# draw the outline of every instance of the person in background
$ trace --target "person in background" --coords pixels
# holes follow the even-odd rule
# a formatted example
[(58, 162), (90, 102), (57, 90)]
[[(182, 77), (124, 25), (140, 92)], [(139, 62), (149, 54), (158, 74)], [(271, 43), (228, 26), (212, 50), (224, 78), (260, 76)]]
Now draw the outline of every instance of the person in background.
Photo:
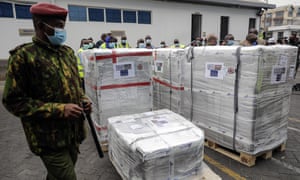
[(218, 40), (216, 36), (212, 34), (210, 34), (209, 36), (208, 34), (207, 41), (207, 45), (210, 46), (216, 46), (217, 44), (217, 40)]
[(102, 49), (112, 49), (116, 48), (116, 38), (115, 38), (112, 36), (107, 36), (105, 40), (105, 44), (104, 42), (100, 47)]
[(196, 39), (190, 44), (195, 47), (199, 47), (202, 46), (202, 41), (203, 41), (201, 37), (200, 36), (196, 37)]
[(124, 34), (121, 38), (121, 44), (120, 42), (117, 46), (117, 48), (131, 48), (131, 47), (127, 41), (127, 38)]
[(264, 39), (260, 39), (258, 36), (258, 32), (257, 29), (253, 28), (252, 28), (250, 29), (249, 30), (249, 34), (252, 33), (256, 35), (257, 39), (256, 42), (257, 40), (257, 45), (266, 45), (266, 41)]
[(118, 44), (118, 39), (116, 37), (112, 36), (111, 41), (112, 43), (111, 47), (116, 48), (117, 48)]
[(167, 48), (167, 46), (165, 42), (166, 41), (161, 41), (160, 44), (160, 48)]
[[(85, 138), (84, 117), (82, 112), (91, 113), (91, 103), (81, 88), (79, 75), (77, 67), (77, 60), (74, 52), (70, 47), (63, 44), (66, 39), (66, 30), (64, 29), (68, 10), (53, 4), (47, 3), (38, 3), (31, 6), (30, 11), (32, 15), (33, 23), (35, 34), (31, 42), (23, 44), (10, 51), (9, 63), (2, 100), (3, 104), (8, 111), (18, 117), (20, 117), (30, 150), (36, 155), (40, 157), (47, 170), (47, 180), (76, 180), (75, 166), (77, 159), (79, 150), (79, 146)], [(82, 106), (82, 102), (86, 102), (86, 106)]]
[(287, 37), (283, 37), (277, 40), (277, 44), (285, 45), (288, 44), (288, 38)]
[(242, 46), (254, 46), (258, 45), (257, 40), (257, 35), (253, 33), (249, 33), (246, 37), (246, 39), (239, 44)]
[(93, 49), (94, 48), (93, 44), (90, 39), (85, 39), (85, 38), (81, 40), (80, 47), (78, 51), (77, 52), (77, 65), (78, 69), (81, 82), (81, 85), (84, 92), (85, 92), (85, 88), (84, 75), (84, 64), (83, 66), (84, 62), (82, 61), (84, 61), (81, 53), (85, 50), (89, 49)]
[(224, 42), (223, 40), (222, 45), (227, 46), (231, 46), (235, 44), (234, 37), (232, 34), (227, 34), (224, 38)]
[(147, 35), (145, 38), (145, 48), (150, 49), (154, 49), (154, 46), (152, 44), (152, 39), (150, 35)]
[(89, 37), (88, 39), (92, 50), (93, 47), (94, 49), (96, 45), (95, 44), (92, 37)]
[(145, 48), (145, 46), (144, 39), (141, 38), (137, 40), (137, 44), (136, 48)]
[(172, 47), (170, 48), (183, 48), (186, 46), (182, 44), (181, 45), (178, 39), (174, 39), (174, 44), (170, 46)]
[[(298, 50), (296, 62), (295, 75), (294, 77), (296, 77), (296, 73), (297, 74), (300, 62), (300, 42), (296, 32), (294, 32), (290, 35), (289, 40), (289, 45), (294, 46), (298, 48)], [(293, 87), (296, 87), (296, 89), (300, 90), (300, 83), (297, 84)]]
[(104, 33), (102, 34), (101, 35), (100, 40), (96, 42), (96, 43), (95, 47), (97, 48), (101, 48), (100, 47), (104, 42), (105, 44), (105, 40), (107, 36), (107, 35), (108, 34)]

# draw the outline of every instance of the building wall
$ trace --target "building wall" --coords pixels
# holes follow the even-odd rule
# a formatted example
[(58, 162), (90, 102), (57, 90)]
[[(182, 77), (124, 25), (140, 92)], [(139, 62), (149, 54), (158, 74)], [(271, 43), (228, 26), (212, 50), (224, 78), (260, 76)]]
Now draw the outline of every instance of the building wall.
[[(296, 6), (288, 5), (287, 6), (283, 6), (273, 9), (266, 11), (262, 17), (262, 28), (266, 30), (265, 31), (269, 32), (268, 34), (276, 40), (279, 39), (278, 34), (279, 33), (283, 33), (283, 37), (288, 37), (290, 36), (292, 32), (298, 32), (298, 35), (300, 35), (300, 16), (298, 15), (300, 11), (300, 6)], [(267, 26), (267, 24), (265, 24), (265, 20), (267, 22), (266, 14), (272, 14), (272, 18), (268, 21), (272, 23), (271, 26)], [(282, 17), (276, 17), (276, 13), (282, 11), (284, 12)], [(283, 22), (279, 24), (275, 24), (276, 19), (278, 20), (279, 18)], [(292, 14), (293, 15), (289, 16), (289, 11), (292, 6), (293, 8)]]
[[(117, 23), (93, 22), (80, 22), (70, 21), (67, 19), (66, 27), (67, 33), (67, 39), (66, 44), (77, 50), (79, 48), (80, 40), (84, 38), (92, 37), (95, 41), (99, 40), (102, 33), (106, 33), (112, 30), (122, 30), (126, 33), (128, 40), (132, 47), (135, 47), (137, 39), (143, 38), (147, 35), (151, 35), (154, 46), (158, 46), (161, 40), (165, 40), (168, 45), (171, 45), (174, 39), (178, 38), (182, 44), (187, 44), (190, 42), (191, 34), (191, 17), (193, 13), (198, 13), (202, 15), (202, 33), (220, 35), (220, 16), (229, 16), (229, 33), (233, 34), (236, 40), (244, 40), (248, 31), (249, 18), (257, 18), (257, 22), (256, 27), (259, 27), (259, 19), (256, 15), (257, 10), (253, 9), (230, 8), (226, 7), (181, 3), (157, 1), (141, 0), (103, 0), (99, 1), (95, 0), (74, 0), (70, 1), (64, 0), (50, 0), (47, 2), (51, 2), (61, 6), (67, 8), (68, 4), (77, 5), (97, 7), (107, 7), (138, 10), (148, 10), (152, 12), (152, 24), (150, 25), (139, 24)], [(8, 18), (0, 18), (1, 34), (1, 38), (5, 43), (0, 43), (0, 59), (7, 59), (9, 55), (8, 51), (20, 44), (31, 41), (31, 36), (19, 36), (18, 28), (29, 28), (33, 29), (32, 20), (23, 20)]]

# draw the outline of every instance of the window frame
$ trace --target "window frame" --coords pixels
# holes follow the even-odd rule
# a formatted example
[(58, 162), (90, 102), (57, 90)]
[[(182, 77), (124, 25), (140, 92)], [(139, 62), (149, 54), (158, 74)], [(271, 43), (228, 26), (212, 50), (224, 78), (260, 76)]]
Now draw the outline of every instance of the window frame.
[[(136, 24), (137, 22), (137, 11), (135, 10), (123, 10), (122, 13), (123, 17), (122, 15), (123, 19), (122, 17), (123, 23), (132, 23)], [(124, 13), (133, 13), (134, 11), (135, 14), (134, 21), (131, 21), (131, 19), (126, 20), (128, 19), (126, 19), (127, 15)]]
[(30, 9), (31, 5), (26, 4), (22, 4), (16, 3), (14, 4), (15, 10), (15, 15), (16, 19), (32, 19), (32, 14), (30, 13)]
[[(95, 7), (87, 7), (88, 19), (89, 21), (94, 22), (105, 22), (105, 8)], [(93, 13), (96, 13), (93, 15), (98, 15), (97, 14), (96, 10), (99, 10), (102, 15), (102, 17), (97, 18), (97, 16), (95, 16), (95, 19), (93, 19), (91, 18), (91, 14), (92, 12), (90, 10), (94, 11)]]
[[(4, 2), (0, 2), (0, 8), (2, 3), (3, 5), (4, 15), (1, 15), (0, 13), (0, 18), (14, 18), (14, 7), (12, 3)], [(4, 6), (7, 5), (6, 7)], [(6, 17), (5, 15), (6, 13)]]
[(114, 8), (105, 8), (106, 23), (122, 23), (122, 9)]
[[(152, 11), (143, 10), (139, 10), (137, 11), (138, 19), (138, 24), (143, 24), (147, 25), (148, 24), (152, 24)], [(146, 18), (145, 18), (146, 13), (149, 13), (149, 17), (147, 18), (150, 20), (146, 21), (147, 16)]]
[[(69, 17), (69, 21), (75, 21), (82, 22), (86, 22), (88, 17), (87, 12), (87, 8), (86, 6), (74, 5), (69, 4), (68, 7), (68, 11), (69, 11), (68, 15)], [(74, 11), (73, 7), (74, 9), (75, 7), (79, 8), (75, 11)], [(81, 13), (79, 16), (78, 13)], [(80, 11), (84, 10), (83, 11), (83, 12)]]

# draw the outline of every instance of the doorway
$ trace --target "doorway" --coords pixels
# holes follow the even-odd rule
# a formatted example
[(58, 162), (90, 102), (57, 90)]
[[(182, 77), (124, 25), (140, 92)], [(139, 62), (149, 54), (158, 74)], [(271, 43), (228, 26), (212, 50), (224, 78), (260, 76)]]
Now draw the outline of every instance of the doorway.
[(192, 20), (191, 35), (191, 41), (195, 40), (197, 36), (201, 37), (202, 31), (202, 15), (200, 14), (192, 14)]

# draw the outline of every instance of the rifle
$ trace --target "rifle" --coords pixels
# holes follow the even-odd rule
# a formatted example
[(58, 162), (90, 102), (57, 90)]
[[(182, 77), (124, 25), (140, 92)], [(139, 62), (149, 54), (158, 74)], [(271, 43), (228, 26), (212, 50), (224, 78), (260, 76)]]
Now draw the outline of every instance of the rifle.
[[(93, 121), (89, 113), (84, 112), (84, 114), (83, 112), (84, 116), (88, 121), (88, 123), (90, 127), (93, 139), (97, 149), (98, 154), (100, 158), (103, 158), (104, 156), (102, 149), (99, 143), (98, 139), (94, 126)], [(82, 103), (83, 107), (86, 105), (86, 102), (84, 102)]]

